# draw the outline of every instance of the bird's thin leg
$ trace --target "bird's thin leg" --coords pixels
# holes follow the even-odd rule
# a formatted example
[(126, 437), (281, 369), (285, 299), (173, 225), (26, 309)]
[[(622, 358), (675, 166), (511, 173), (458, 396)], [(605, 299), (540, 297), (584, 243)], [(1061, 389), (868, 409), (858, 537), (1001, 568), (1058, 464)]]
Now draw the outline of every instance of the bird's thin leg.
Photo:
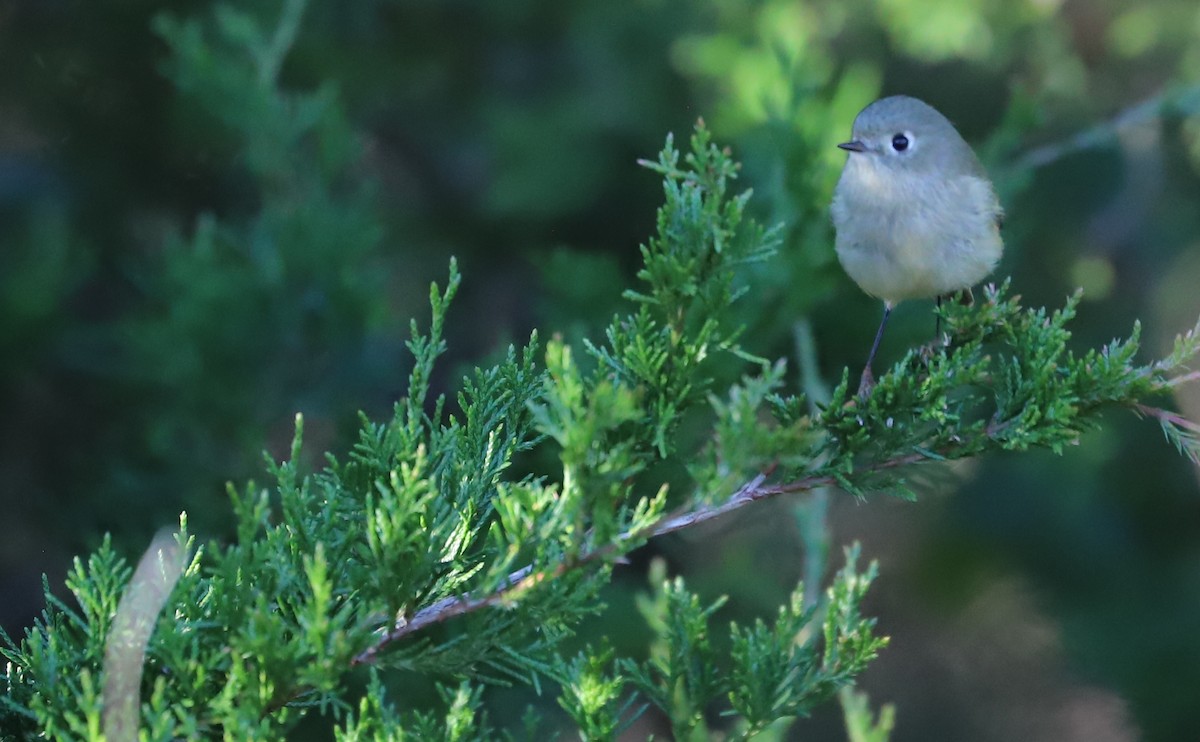
[(865, 396), (874, 385), (874, 379), (872, 371), (872, 364), (883, 336), (884, 330), (892, 309), (892, 304), (889, 302), (884, 302), (884, 313), (878, 329), (860, 380), (859, 394)]

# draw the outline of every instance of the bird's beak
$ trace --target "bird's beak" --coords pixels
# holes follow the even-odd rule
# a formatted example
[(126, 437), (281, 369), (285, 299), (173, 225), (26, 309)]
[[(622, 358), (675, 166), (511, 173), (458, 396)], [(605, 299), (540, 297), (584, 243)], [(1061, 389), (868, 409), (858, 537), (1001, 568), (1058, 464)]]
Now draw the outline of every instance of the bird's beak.
[(866, 146), (861, 141), (855, 140), (850, 142), (840, 143), (836, 146), (850, 152), (856, 152), (860, 153), (866, 151)]

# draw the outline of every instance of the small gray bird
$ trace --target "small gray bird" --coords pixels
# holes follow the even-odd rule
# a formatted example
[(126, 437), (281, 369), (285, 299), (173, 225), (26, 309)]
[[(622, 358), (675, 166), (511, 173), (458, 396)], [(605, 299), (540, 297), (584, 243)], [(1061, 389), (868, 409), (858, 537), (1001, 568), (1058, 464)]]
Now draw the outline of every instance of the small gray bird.
[(891, 311), (903, 299), (942, 297), (970, 287), (988, 275), (999, 261), (1003, 246), (999, 230), (1002, 210), (992, 185), (975, 154), (948, 119), (928, 104), (908, 96), (891, 96), (872, 102), (857, 115), (852, 128), (852, 140), (838, 145), (849, 153), (833, 197), (831, 212), (836, 231), (836, 251), (841, 265), (861, 289), (884, 302), (884, 313), (861, 378), (859, 394), (867, 394), (875, 382), (871, 367)]

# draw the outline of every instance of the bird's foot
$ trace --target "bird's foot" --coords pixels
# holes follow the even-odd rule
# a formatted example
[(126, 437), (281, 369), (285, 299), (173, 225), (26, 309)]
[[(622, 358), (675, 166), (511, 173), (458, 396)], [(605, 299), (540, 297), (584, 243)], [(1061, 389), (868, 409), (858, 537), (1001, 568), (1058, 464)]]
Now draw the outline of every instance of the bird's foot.
[(860, 380), (857, 396), (861, 399), (865, 400), (869, 397), (872, 390), (876, 383), (870, 367), (864, 367)]

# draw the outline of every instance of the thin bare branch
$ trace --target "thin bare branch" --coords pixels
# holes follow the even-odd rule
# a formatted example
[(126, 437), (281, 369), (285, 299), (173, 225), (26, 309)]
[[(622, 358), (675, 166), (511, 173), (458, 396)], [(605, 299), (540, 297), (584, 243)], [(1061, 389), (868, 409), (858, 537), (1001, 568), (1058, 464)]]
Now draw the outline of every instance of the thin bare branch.
[[(402, 617), (370, 646), (355, 657), (352, 664), (370, 664), (376, 661), (383, 650), (400, 639), (436, 624), (489, 607), (499, 606), (516, 594), (545, 580), (557, 578), (570, 570), (577, 569), (612, 556), (623, 543), (644, 540), (685, 529), (717, 518), (756, 502), (772, 498), (782, 494), (800, 492), (837, 484), (833, 476), (825, 475), (807, 477), (785, 483), (770, 485), (764, 484), (768, 474), (759, 474), (747, 482), (725, 500), (715, 505), (705, 505), (667, 515), (645, 530), (623, 533), (613, 542), (584, 553), (549, 570), (534, 573), (530, 564), (508, 575), (502, 586), (490, 593), (476, 596), (468, 594), (447, 597), (419, 610), (409, 619)], [(881, 462), (869, 468), (872, 473), (933, 459), (923, 454), (913, 453)]]
[(1075, 152), (1103, 145), (1111, 141), (1123, 130), (1159, 119), (1166, 113), (1175, 111), (1194, 112), (1200, 92), (1200, 87), (1192, 87), (1181, 90), (1173, 89), (1161, 92), (1121, 111), (1113, 117), (1094, 126), (1076, 133), (1062, 140), (1041, 146), (1028, 151), (1011, 164), (1011, 168), (1017, 171), (1040, 168)]
[(1186, 374), (1172, 378), (1165, 382), (1165, 386), (1170, 388), (1193, 381), (1200, 380), (1200, 369)]
[[(1195, 423), (1179, 414), (1171, 411), (1138, 403), (1133, 405), (1136, 410), (1145, 416), (1155, 418), (1161, 422), (1173, 425), (1185, 430), (1200, 434), (1200, 424)], [(1189, 374), (1192, 376), (1200, 377), (1195, 374)]]

